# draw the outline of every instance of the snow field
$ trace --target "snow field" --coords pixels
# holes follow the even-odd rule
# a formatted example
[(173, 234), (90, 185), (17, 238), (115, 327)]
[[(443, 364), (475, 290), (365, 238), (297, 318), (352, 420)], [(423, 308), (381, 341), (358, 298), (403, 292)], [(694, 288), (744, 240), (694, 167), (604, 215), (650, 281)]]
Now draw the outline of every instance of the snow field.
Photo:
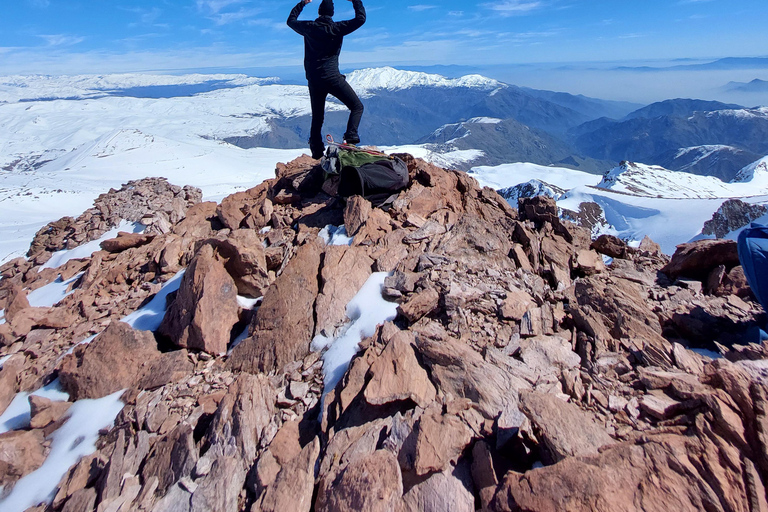
[(60, 481), (67, 471), (83, 457), (95, 452), (100, 430), (112, 426), (116, 417), (125, 405), (119, 400), (124, 391), (122, 390), (105, 397), (93, 400), (87, 399), (74, 402), (67, 413), (68, 418), (62, 426), (49, 436), (52, 441), (50, 453), (41, 467), (17, 481), (7, 498), (0, 500), (0, 508), (5, 512), (21, 512), (41, 502), (51, 502)]
[(323, 400), (329, 390), (333, 389), (345, 373), (353, 356), (357, 353), (359, 344), (362, 339), (373, 335), (377, 326), (394, 319), (397, 314), (397, 303), (389, 302), (384, 299), (382, 295), (384, 280), (390, 273), (384, 272), (378, 272), (372, 274), (358, 292), (346, 306), (346, 312), (350, 322), (340, 329), (336, 337), (330, 338), (320, 335), (314, 338), (311, 345), (313, 351), (326, 350), (322, 356), (323, 362), (324, 383)]

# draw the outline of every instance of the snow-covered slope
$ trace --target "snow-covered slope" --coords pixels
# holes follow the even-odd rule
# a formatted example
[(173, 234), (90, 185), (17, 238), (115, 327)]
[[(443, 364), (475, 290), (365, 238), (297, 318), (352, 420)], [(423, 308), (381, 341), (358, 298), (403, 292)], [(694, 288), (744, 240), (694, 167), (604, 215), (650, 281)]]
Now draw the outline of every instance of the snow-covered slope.
[(558, 187), (568, 191), (563, 195), (556, 194), (559, 207), (579, 213), (583, 203), (595, 203), (603, 211), (604, 223), (595, 227), (595, 234), (611, 233), (631, 241), (639, 241), (647, 234), (661, 245), (664, 251), (671, 254), (676, 245), (699, 237), (704, 224), (722, 204), (726, 198), (737, 197), (749, 203), (758, 204), (768, 203), (768, 156), (745, 168), (740, 174), (743, 181), (736, 183), (725, 183), (717, 179), (670, 171), (659, 167), (627, 162), (605, 173), (602, 180), (597, 176), (568, 169), (521, 164), (473, 168), (470, 172), (480, 183), (494, 188), (511, 190), (515, 185), (533, 182)]
[(731, 197), (734, 193), (734, 187), (714, 177), (696, 175), (683, 172), (671, 171), (658, 166), (653, 166), (623, 161), (621, 165), (605, 173), (602, 180), (597, 186), (605, 189), (645, 196), (671, 198), (706, 198)]
[(389, 67), (371, 68), (354, 71), (347, 76), (347, 80), (360, 96), (370, 96), (374, 91), (382, 90), (396, 91), (416, 87), (464, 87), (490, 91), (508, 86), (500, 82), (480, 75), (469, 75), (454, 79), (449, 79), (440, 75), (420, 72), (400, 70)]
[(765, 157), (747, 166), (741, 170), (733, 180), (733, 184), (750, 184), (751, 186), (763, 188), (768, 187), (768, 157)]

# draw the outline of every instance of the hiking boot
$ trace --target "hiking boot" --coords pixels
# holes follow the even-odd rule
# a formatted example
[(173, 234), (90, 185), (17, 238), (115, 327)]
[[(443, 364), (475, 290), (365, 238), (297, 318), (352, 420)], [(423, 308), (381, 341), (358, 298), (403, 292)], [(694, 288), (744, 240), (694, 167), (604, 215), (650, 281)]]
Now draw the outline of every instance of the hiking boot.
[(360, 139), (359, 136), (354, 135), (356, 136), (349, 136), (344, 138), (344, 143), (347, 144), (352, 145), (356, 145), (360, 143)]

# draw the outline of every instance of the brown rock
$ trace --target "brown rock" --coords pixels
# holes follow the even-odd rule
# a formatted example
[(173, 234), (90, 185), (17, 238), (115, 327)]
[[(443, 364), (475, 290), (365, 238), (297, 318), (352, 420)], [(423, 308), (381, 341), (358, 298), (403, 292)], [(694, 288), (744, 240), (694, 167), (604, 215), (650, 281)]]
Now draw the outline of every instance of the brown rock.
[(76, 491), (71, 495), (62, 508), (62, 512), (89, 512), (94, 509), (97, 497), (96, 489), (90, 488), (83, 488)]
[(45, 434), (40, 430), (24, 431), (18, 430), (0, 434), (0, 485), (7, 489), (19, 479), (40, 467), (46, 459), (46, 451), (43, 445)]
[(54, 402), (46, 398), (34, 395), (28, 397), (31, 412), (30, 425), (32, 429), (43, 428), (50, 424), (55, 422), (62, 418), (73, 403), (60, 401)]
[(18, 390), (18, 377), (24, 366), (25, 358), (23, 354), (13, 354), (0, 368), (0, 414), (3, 413), (14, 398)]
[(218, 355), (226, 352), (233, 326), (238, 322), (237, 292), (234, 282), (225, 269), (223, 264), (215, 255), (212, 247), (205, 245), (200, 250), (183, 277), (177, 296), (168, 309), (158, 331), (170, 337), (174, 343), (181, 347), (198, 349), (209, 353)]
[(71, 326), (74, 322), (77, 316), (65, 308), (54, 307), (50, 308), (46, 307), (28, 307), (28, 308), (16, 311), (8, 322), (14, 334), (18, 336), (25, 336), (35, 327), (49, 328), (54, 329), (62, 329)]
[(577, 353), (572, 351), (570, 341), (556, 335), (552, 336), (539, 336), (521, 341), (520, 346), (520, 357), (527, 366), (543, 374), (552, 370), (574, 368), (579, 367), (581, 360)]
[[(478, 404), (480, 410), (489, 418), (498, 418), (500, 413), (502, 423), (520, 414), (517, 407), (517, 397), (519, 389), (529, 389), (529, 384), (501, 368), (484, 360), (478, 353), (465, 344), (449, 338), (436, 341), (421, 336), (417, 341), (417, 349), (430, 371), (430, 378), (443, 393), (458, 398), (467, 398)], [(508, 424), (504, 427), (514, 427), (520, 425)]]
[(372, 271), (373, 260), (367, 255), (366, 249), (362, 247), (340, 246), (328, 246), (325, 250), (323, 265), (320, 275), (321, 279), (321, 291), (317, 298), (315, 308), (316, 323), (315, 332), (319, 334), (324, 331), (330, 333), (334, 332), (335, 328), (346, 320), (346, 306), (362, 287), (370, 276)]
[(394, 509), (403, 494), (403, 486), (400, 468), (395, 457), (391, 452), (384, 450), (377, 450), (371, 454), (351, 462), (342, 472), (335, 481), (325, 481), (321, 482), (315, 508), (318, 512), (346, 512), (352, 510), (363, 510), (373, 512), (388, 512)]
[(222, 224), (228, 228), (234, 230), (239, 229), (248, 212), (261, 201), (267, 197), (268, 191), (274, 180), (268, 180), (256, 186), (243, 192), (238, 192), (224, 198), (218, 206), (216, 212), (218, 217)]
[(450, 463), (456, 462), (472, 439), (472, 432), (458, 416), (441, 413), (440, 407), (434, 407), (427, 410), (421, 417), (418, 423), (417, 430), (414, 467), (417, 474), (421, 476), (429, 473), (442, 471), (449, 468)]
[[(154, 363), (161, 357), (154, 337), (151, 332), (134, 330), (129, 325), (122, 322), (112, 322), (102, 334), (98, 335), (90, 344), (77, 346), (73, 352), (63, 358), (59, 374), (60, 381), (73, 400), (84, 398), (100, 398), (125, 388), (138, 387), (144, 378), (150, 381), (156, 380), (154, 375), (146, 376), (158, 370)], [(178, 371), (165, 374), (171, 377), (180, 375)]]
[(683, 276), (694, 278), (706, 279), (711, 270), (720, 265), (724, 265), (728, 270), (740, 264), (739, 260), (736, 241), (723, 239), (709, 240), (705, 239), (689, 243), (678, 245), (676, 250), (670, 261), (661, 271), (673, 279)]
[(564, 510), (606, 512), (610, 511), (647, 512), (662, 510), (690, 511), (711, 510), (750, 510), (742, 486), (742, 471), (739, 463), (735, 469), (717, 455), (717, 450), (708, 451), (707, 444), (694, 437), (674, 436), (655, 436), (640, 444), (622, 443), (608, 448), (600, 455), (568, 458), (554, 465), (520, 474), (512, 472), (507, 473), (497, 493), (491, 508), (500, 511), (522, 510), (553, 511)]
[(185, 218), (173, 226), (172, 233), (182, 237), (203, 238), (209, 236), (213, 232), (212, 222), (217, 216), (217, 203), (208, 201), (196, 204), (192, 206), (187, 210)]
[(314, 332), (314, 305), (318, 290), (318, 275), (322, 250), (319, 242), (312, 242), (300, 247), (283, 272), (268, 290), (251, 326), (252, 335), (235, 348), (228, 362), (228, 366), (234, 370), (252, 372), (269, 371), (279, 369), (290, 362), (302, 359), (309, 351), (309, 344)]
[(537, 435), (543, 442), (552, 458), (552, 462), (558, 462), (568, 457), (580, 455), (596, 455), (600, 447), (614, 442), (604, 429), (598, 425), (593, 416), (574, 405), (563, 401), (551, 395), (533, 391), (521, 391), (520, 396), (520, 408), (526, 415), (533, 426)]
[(392, 402), (410, 399), (420, 407), (425, 408), (436, 399), (436, 391), (426, 372), (419, 364), (412, 345), (414, 337), (410, 332), (400, 331), (394, 335), (380, 355), (373, 363), (370, 368), (370, 380), (365, 388), (364, 395), (367, 402), (373, 405), (381, 405)]
[(588, 250), (582, 249), (577, 252), (573, 263), (573, 267), (579, 270), (584, 275), (588, 276), (605, 271), (606, 268), (601, 256), (593, 250)]
[(473, 494), (471, 478), (465, 468), (452, 469), (432, 474), (429, 478), (416, 484), (403, 495), (401, 512), (440, 512), (444, 511), (459, 512), (473, 512), (475, 508), (475, 498)]
[(397, 308), (398, 314), (406, 318), (409, 322), (414, 323), (437, 308), (440, 297), (439, 293), (434, 288), (426, 288), (426, 289), (413, 295), (406, 303), (402, 304)]
[(603, 234), (598, 237), (591, 245), (590, 247), (599, 253), (606, 255), (613, 258), (626, 258), (627, 252), (627, 246), (625, 242), (617, 237), (612, 235)]
[(638, 248), (641, 251), (650, 253), (654, 255), (658, 255), (662, 254), (661, 246), (657, 243), (652, 240), (649, 236), (645, 235), (642, 240)]
[(515, 289), (508, 292), (505, 300), (499, 310), (499, 312), (502, 318), (514, 320), (519, 322), (528, 310), (535, 306), (533, 299), (527, 292), (517, 289)]
[(153, 446), (144, 464), (141, 475), (145, 483), (152, 477), (158, 477), (158, 485), (157, 490), (160, 495), (165, 494), (169, 487), (181, 478), (190, 474), (198, 459), (198, 451), (193, 436), (193, 429), (189, 424), (181, 423), (172, 431), (158, 439)]
[(553, 198), (545, 196), (524, 197), (518, 200), (518, 209), (521, 220), (529, 220), (540, 224), (546, 222), (552, 224), (559, 223), (557, 211), (557, 206)]
[(246, 469), (242, 461), (237, 457), (220, 456), (214, 460), (209, 473), (195, 481), (196, 488), (191, 499), (191, 512), (235, 512), (239, 510), (238, 504), (239, 496), (244, 484), (246, 476)]
[(372, 210), (371, 203), (361, 196), (353, 196), (347, 199), (347, 203), (344, 212), (344, 223), (348, 236), (352, 237), (356, 235), (361, 226), (365, 224)]
[(154, 234), (143, 234), (135, 233), (119, 232), (117, 237), (101, 242), (100, 247), (104, 250), (111, 253), (117, 253), (128, 249), (145, 245), (152, 241), (157, 236)]
[(256, 297), (263, 296), (270, 283), (266, 254), (261, 240), (256, 231), (249, 229), (238, 229), (232, 231), (226, 239), (211, 239), (206, 242), (215, 247), (219, 255), (226, 260), (225, 267), (234, 280), (238, 291), (242, 295)]
[(272, 484), (268, 486), (261, 498), (252, 508), (252, 512), (280, 512), (288, 510), (299, 512), (310, 512), (312, 505), (312, 499), (315, 481), (315, 465), (320, 452), (320, 443), (318, 438), (314, 438), (311, 442), (304, 447), (295, 457), (285, 463)]
[(206, 434), (206, 440), (211, 446), (210, 451), (215, 454), (220, 452), (224, 454), (229, 446), (235, 446), (242, 459), (249, 462), (254, 460), (263, 434), (273, 415), (275, 402), (275, 391), (266, 376), (260, 375), (241, 374), (229, 388), (227, 393), (221, 401)]

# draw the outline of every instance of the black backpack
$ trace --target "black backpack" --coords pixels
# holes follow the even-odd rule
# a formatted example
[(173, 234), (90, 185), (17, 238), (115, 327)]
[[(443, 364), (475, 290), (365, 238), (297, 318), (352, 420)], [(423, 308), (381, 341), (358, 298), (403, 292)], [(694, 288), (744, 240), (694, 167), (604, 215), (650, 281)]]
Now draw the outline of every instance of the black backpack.
[(360, 149), (343, 145), (329, 145), (321, 163), (327, 176), (339, 175), (338, 195), (342, 197), (349, 197), (358, 194), (375, 203), (384, 201), (390, 196), (406, 187), (410, 181), (407, 166), (401, 159), (378, 152)]

